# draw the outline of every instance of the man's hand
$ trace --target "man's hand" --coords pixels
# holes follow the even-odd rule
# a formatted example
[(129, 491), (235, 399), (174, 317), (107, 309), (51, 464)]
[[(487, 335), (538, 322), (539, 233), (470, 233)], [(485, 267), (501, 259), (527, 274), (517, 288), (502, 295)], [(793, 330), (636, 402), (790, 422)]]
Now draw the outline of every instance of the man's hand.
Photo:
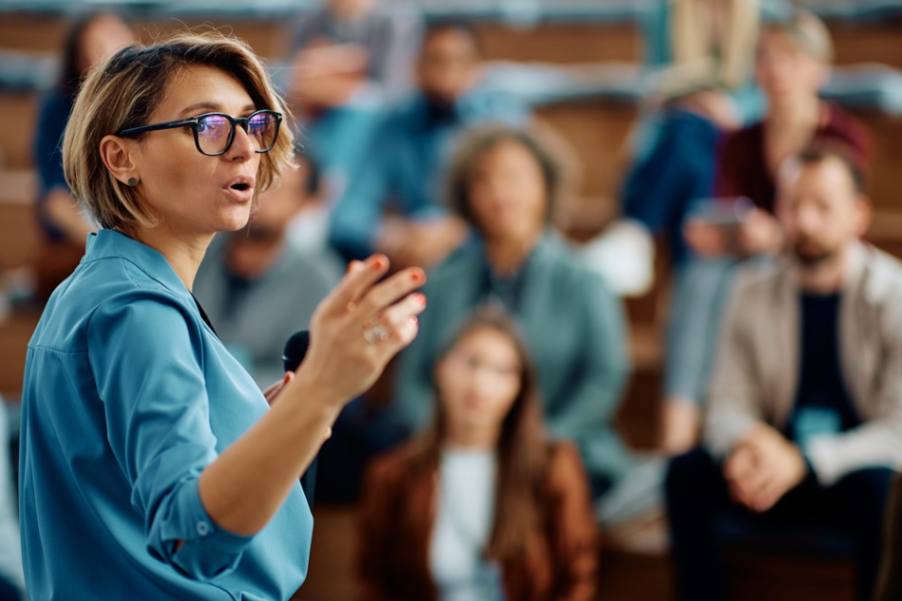
[(783, 235), (781, 226), (775, 217), (761, 209), (755, 208), (743, 219), (739, 229), (739, 250), (742, 255), (748, 256), (760, 254), (770, 254), (779, 252), (783, 243)]
[(764, 424), (758, 424), (746, 436), (734, 449), (723, 468), (734, 500), (755, 512), (764, 512), (770, 509), (788, 492), (802, 482), (807, 472), (807, 467), (800, 450), (773, 428)]
[(421, 221), (416, 221), (396, 216), (384, 217), (376, 250), (387, 255), (391, 260), (393, 265), (400, 268), (412, 266), (419, 266), (428, 270), (439, 263), (465, 240), (468, 232), (466, 224), (458, 217), (444, 217)]

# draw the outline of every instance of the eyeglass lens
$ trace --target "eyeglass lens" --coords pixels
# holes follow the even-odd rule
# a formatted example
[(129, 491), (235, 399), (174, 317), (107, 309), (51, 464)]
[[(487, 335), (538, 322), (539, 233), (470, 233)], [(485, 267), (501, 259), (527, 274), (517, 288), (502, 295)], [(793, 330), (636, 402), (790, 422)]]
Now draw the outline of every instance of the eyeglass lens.
[[(203, 153), (211, 154), (220, 154), (226, 150), (231, 136), (232, 124), (227, 118), (221, 115), (213, 114), (200, 118), (197, 125), (198, 142)], [(252, 115), (248, 123), (247, 131), (256, 151), (266, 151), (272, 148), (275, 141), (277, 123), (275, 115), (265, 112), (259, 112)]]

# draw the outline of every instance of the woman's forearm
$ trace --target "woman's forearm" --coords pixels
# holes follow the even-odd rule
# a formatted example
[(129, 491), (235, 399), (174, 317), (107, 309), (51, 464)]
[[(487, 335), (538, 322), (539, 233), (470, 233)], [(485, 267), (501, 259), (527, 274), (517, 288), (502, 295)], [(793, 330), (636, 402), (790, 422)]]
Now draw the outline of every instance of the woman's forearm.
[(200, 478), (199, 487), (200, 497), (206, 511), (218, 526), (239, 535), (252, 535), (261, 530), (275, 514), (329, 435), (342, 405), (319, 390), (315, 390), (308, 384), (295, 379), (282, 392), (280, 399), (265, 416), (206, 468)]

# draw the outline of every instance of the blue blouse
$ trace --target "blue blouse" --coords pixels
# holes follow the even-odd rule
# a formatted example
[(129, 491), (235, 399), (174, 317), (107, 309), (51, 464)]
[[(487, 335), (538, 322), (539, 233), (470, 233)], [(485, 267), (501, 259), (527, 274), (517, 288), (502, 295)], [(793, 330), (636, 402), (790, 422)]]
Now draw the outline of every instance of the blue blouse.
[(286, 501), (265, 528), (252, 537), (238, 536), (215, 525), (199, 499), (198, 482), (203, 469), (262, 417), (269, 408), (259, 388), (205, 323), (193, 298), (161, 253), (111, 229), (90, 235), (86, 254), (76, 271), (53, 293), (29, 345), (24, 379), (20, 463), (20, 510), (26, 581), (31, 600), (114, 599), (270, 600), (290, 598), (306, 577), (312, 532), (312, 515), (300, 486), (295, 485)]

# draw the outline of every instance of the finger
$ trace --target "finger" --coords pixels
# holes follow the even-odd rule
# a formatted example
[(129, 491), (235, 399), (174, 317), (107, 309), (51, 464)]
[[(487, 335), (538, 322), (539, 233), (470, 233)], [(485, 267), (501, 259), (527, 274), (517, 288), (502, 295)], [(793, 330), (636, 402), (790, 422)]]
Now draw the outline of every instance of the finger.
[(389, 330), (392, 334), (397, 337), (403, 327), (407, 326), (411, 318), (420, 314), (426, 308), (426, 297), (421, 293), (415, 293), (408, 296), (399, 302), (385, 310), (381, 316), (380, 320)]
[(349, 266), (348, 272), (333, 291), (321, 303), (320, 309), (329, 314), (340, 314), (346, 311), (349, 306), (358, 302), (362, 295), (389, 270), (389, 260), (384, 255), (374, 255), (364, 262), (354, 261)]
[(753, 469), (743, 474), (742, 477), (733, 479), (731, 483), (737, 492), (737, 496), (741, 498), (745, 504), (753, 500), (761, 488), (768, 478), (768, 474), (759, 469)]
[(264, 396), (268, 401), (273, 396), (280, 390), (283, 385), (283, 381), (279, 380), (269, 386), (263, 391)]
[(746, 491), (748, 496), (753, 499), (758, 499), (773, 485), (775, 478), (773, 474), (768, 470), (757, 470), (746, 482)]
[(733, 452), (725, 464), (724, 471), (726, 477), (731, 480), (741, 480), (752, 469), (753, 465), (752, 454), (749, 448), (745, 446), (740, 446)]
[(776, 503), (782, 494), (778, 482), (772, 481), (762, 490), (754, 496), (753, 501), (754, 509), (759, 512), (765, 512), (772, 508)]
[(396, 333), (387, 346), (386, 351), (388, 354), (387, 360), (394, 356), (409, 345), (415, 338), (419, 329), (419, 321), (417, 317), (413, 316), (408, 318), (405, 322), (396, 328)]
[(751, 500), (747, 498), (744, 491), (742, 489), (738, 484), (738, 482), (732, 481), (728, 483), (729, 492), (731, 499), (737, 504), (749, 507), (748, 501)]
[(295, 375), (294, 372), (286, 372), (281, 380), (268, 387), (264, 392), (264, 396), (270, 406), (274, 401), (282, 392), (289, 383), (293, 380)]
[(388, 306), (422, 286), (426, 280), (425, 274), (421, 268), (408, 268), (393, 276), (386, 281), (373, 287), (360, 302), (361, 310), (359, 317), (365, 321), (370, 320), (385, 311)]

